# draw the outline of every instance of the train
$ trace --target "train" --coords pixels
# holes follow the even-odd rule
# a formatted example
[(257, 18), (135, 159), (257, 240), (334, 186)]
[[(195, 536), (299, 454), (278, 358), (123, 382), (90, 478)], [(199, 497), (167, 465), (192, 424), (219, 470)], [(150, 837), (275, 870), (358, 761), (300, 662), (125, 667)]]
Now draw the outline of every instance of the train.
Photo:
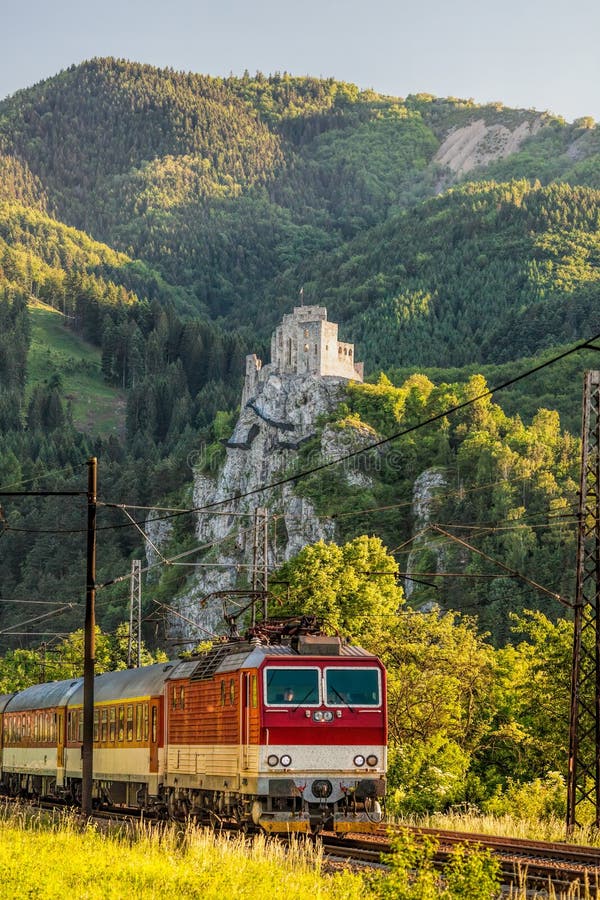
[[(379, 658), (361, 648), (298, 623), (242, 638), (230, 638), (188, 658), (94, 676), (93, 763), (93, 804), (97, 807), (124, 807), (171, 819), (191, 819), (216, 825), (233, 823), (246, 830), (313, 834), (326, 830), (343, 833), (375, 830), (383, 818), (386, 787), (387, 739), (386, 672)], [(76, 804), (82, 800), (83, 681), (82, 677), (36, 685), (0, 698), (0, 789), (5, 795), (51, 799)]]

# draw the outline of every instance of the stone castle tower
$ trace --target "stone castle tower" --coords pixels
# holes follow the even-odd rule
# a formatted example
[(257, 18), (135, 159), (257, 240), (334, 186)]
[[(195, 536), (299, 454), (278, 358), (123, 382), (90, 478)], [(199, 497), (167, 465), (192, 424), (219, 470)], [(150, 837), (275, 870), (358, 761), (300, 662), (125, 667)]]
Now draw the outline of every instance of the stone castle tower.
[(271, 340), (271, 363), (263, 369), (262, 362), (254, 353), (246, 358), (246, 379), (243, 393), (242, 404), (254, 394), (257, 384), (267, 373), (276, 372), (281, 374), (339, 378), (363, 382), (363, 364), (354, 362), (354, 344), (338, 341), (338, 324), (327, 321), (327, 308), (315, 305), (296, 307), (291, 314), (284, 315), (282, 322), (276, 327)]

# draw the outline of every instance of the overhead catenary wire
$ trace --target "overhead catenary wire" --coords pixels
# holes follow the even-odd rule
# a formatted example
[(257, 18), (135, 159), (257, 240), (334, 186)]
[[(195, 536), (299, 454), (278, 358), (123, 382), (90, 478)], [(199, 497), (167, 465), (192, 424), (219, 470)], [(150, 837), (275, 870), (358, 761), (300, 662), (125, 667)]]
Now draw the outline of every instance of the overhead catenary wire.
[(29, 478), (14, 482), (4, 485), (0, 485), (0, 491), (5, 491), (38, 481), (55, 474), (60, 474), (67, 471), (72, 472), (73, 470), (85, 467), (88, 463), (82, 463), (80, 464), (68, 464), (62, 467), (51, 470), (47, 470)]
[(73, 604), (66, 604), (59, 608), (24, 621), (16, 623), (0, 630), (0, 634), (9, 635), (13, 633), (13, 629), (23, 627), (28, 624), (41, 621), (51, 616), (55, 616), (73, 608)]

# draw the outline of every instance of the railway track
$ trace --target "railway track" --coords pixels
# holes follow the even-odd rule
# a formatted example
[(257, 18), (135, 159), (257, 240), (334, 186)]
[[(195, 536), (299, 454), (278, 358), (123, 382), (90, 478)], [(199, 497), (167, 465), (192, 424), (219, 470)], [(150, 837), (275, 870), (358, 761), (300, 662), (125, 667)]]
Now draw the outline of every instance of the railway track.
[[(406, 829), (417, 839), (432, 838), (437, 846), (434, 858), (435, 865), (441, 868), (446, 864), (457, 847), (490, 849), (498, 858), (500, 863), (500, 877), (503, 885), (529, 889), (549, 889), (551, 885), (556, 893), (572, 891), (576, 884), (588, 886), (594, 894), (600, 887), (600, 848), (558, 842), (554, 843), (426, 828), (410, 827)], [(381, 864), (381, 855), (391, 852), (389, 830), (383, 827), (377, 834), (355, 836), (342, 838), (328, 834), (323, 834), (323, 845), (327, 854), (368, 865)]]

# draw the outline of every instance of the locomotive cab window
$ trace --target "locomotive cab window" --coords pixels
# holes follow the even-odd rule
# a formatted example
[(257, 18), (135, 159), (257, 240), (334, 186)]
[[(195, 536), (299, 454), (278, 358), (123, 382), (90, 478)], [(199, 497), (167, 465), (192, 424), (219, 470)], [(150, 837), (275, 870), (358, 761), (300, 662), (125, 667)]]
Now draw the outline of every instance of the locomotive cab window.
[(265, 669), (265, 696), (267, 705), (288, 706), (296, 707), (301, 706), (319, 705), (320, 700), (319, 693), (319, 678), (320, 672), (318, 668), (292, 668), (274, 667)]
[(326, 703), (330, 706), (379, 706), (381, 701), (380, 673), (378, 669), (372, 668), (326, 668), (325, 673), (326, 695)]

